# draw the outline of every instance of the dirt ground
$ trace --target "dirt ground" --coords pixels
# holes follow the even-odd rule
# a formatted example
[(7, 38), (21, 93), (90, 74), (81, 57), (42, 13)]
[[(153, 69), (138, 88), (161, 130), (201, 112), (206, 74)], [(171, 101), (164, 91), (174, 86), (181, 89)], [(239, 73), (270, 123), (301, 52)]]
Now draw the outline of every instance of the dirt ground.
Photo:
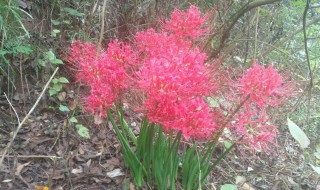
[[(75, 117), (84, 125), (90, 128), (90, 139), (84, 139), (78, 135), (73, 124), (67, 122), (71, 115), (58, 110), (56, 102), (47, 93), (36, 109), (31, 115), (21, 129), (5, 157), (4, 166), (0, 171), (0, 190), (46, 190), (47, 186), (54, 190), (99, 190), (126, 189), (130, 190), (137, 189), (130, 181), (130, 175), (123, 162), (120, 146), (110, 125), (104, 123), (99, 126), (95, 125), (92, 116), (81, 114)], [(320, 190), (319, 177), (311, 170), (309, 165), (304, 162), (305, 158), (288, 133), (283, 131), (278, 137), (278, 146), (272, 154), (254, 154), (244, 152), (237, 148), (224, 159), (208, 179), (206, 189), (220, 189), (221, 184), (238, 184), (239, 189), (247, 190), (252, 189), (313, 189)], [(0, 156), (4, 150), (17, 126), (16, 118), (3, 94), (0, 98)], [(21, 120), (33, 104), (40, 93), (41, 87), (30, 90), (30, 95), (23, 101), (17, 98), (13, 98), (11, 103), (16, 110)], [(133, 116), (127, 115), (132, 126), (139, 127), (139, 121)], [(68, 95), (64, 103), (72, 104), (72, 95)]]
[[(106, 121), (98, 126), (94, 124), (94, 117), (81, 113), (79, 109), (72, 109), (68, 113), (58, 110), (59, 104), (68, 105), (69, 108), (75, 108), (77, 103), (77, 91), (78, 87), (71, 83), (65, 86), (63, 97), (50, 97), (48, 93), (43, 96), (39, 104), (24, 124), (4, 158), (4, 165), (0, 170), (0, 190), (50, 190), (88, 190), (133, 190), (137, 189), (132, 182), (130, 175), (124, 164), (119, 143), (110, 124)], [(238, 184), (238, 189), (249, 190), (296, 190), (301, 189), (320, 190), (320, 178), (311, 168), (307, 161), (306, 157), (288, 132), (287, 127), (283, 125), (277, 138), (279, 146), (271, 153), (259, 153), (255, 154), (243, 151), (240, 146), (235, 149), (225, 158), (208, 178), (206, 189), (211, 190), (219, 190), (222, 184)], [(30, 85), (24, 86), (25, 92), (17, 92), (9, 95), (10, 102), (15, 109), (21, 121), (36, 101), (46, 81), (37, 82), (36, 79), (28, 79)], [(4, 94), (0, 92), (0, 157), (2, 156), (18, 125), (16, 116)], [(82, 124), (89, 128), (90, 138), (86, 139), (79, 136), (73, 123), (68, 122), (73, 115)], [(132, 127), (139, 128), (139, 119), (127, 112), (127, 118)], [(64, 66), (61, 66), (59, 75), (63, 75), (68, 78), (69, 73), (66, 72)], [(25, 28), (34, 28), (34, 25)]]

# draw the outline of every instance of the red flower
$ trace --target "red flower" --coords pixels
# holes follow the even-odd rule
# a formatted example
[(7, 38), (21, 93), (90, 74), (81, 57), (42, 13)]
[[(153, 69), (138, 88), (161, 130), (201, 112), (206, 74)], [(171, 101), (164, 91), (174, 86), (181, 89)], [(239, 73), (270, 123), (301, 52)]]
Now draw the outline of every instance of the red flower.
[(97, 47), (86, 43), (75, 41), (69, 50), (69, 61), (76, 63), (80, 71), (77, 75), (78, 80), (80, 80), (90, 87), (90, 94), (86, 99), (86, 109), (93, 112), (97, 112), (101, 115), (105, 116), (105, 111), (116, 101), (120, 99), (123, 91), (128, 88), (127, 76), (125, 66), (130, 63), (134, 62), (135, 58), (134, 59), (135, 54), (131, 50), (130, 46), (123, 44), (125, 43), (114, 41), (109, 43), (107, 52), (97, 53)]
[(178, 36), (181, 38), (188, 38), (195, 39), (204, 35), (208, 30), (208, 29), (203, 27), (204, 24), (207, 19), (201, 17), (201, 14), (197, 7), (191, 5), (189, 9), (186, 11), (181, 11), (177, 9), (175, 9), (171, 15), (171, 21), (167, 21), (164, 26), (164, 29), (169, 32), (175, 34), (173, 35)]
[[(152, 122), (162, 125), (166, 131), (172, 130), (181, 131), (185, 138), (209, 138), (213, 133), (217, 133), (219, 127), (224, 129), (228, 126), (233, 136), (231, 140), (241, 139), (241, 143), (257, 148), (265, 148), (275, 137), (277, 130), (274, 125), (269, 124), (270, 117), (266, 114), (265, 108), (269, 105), (276, 106), (282, 101), (282, 97), (289, 95), (289, 86), (284, 84), (284, 80), (272, 65), (266, 68), (254, 62), (253, 67), (249, 69), (247, 73), (238, 80), (239, 84), (236, 89), (236, 93), (232, 93), (232, 85), (226, 85), (222, 88), (220, 77), (211, 71), (218, 71), (215, 65), (210, 66), (205, 63), (207, 55), (198, 48), (195, 40), (204, 35), (209, 30), (203, 26), (207, 19), (200, 16), (198, 8), (191, 5), (189, 10), (185, 11), (176, 10), (172, 13), (170, 21), (166, 21), (159, 33), (152, 28), (136, 34), (132, 46), (116, 40), (109, 43), (106, 51), (98, 52), (96, 46), (77, 41), (70, 47), (69, 61), (75, 63), (80, 71), (76, 77), (90, 87), (90, 93), (86, 99), (86, 109), (104, 116), (105, 111), (122, 98), (122, 95), (132, 89), (136, 90), (136, 95), (141, 97), (142, 101), (139, 110), (143, 110), (146, 117)], [(227, 89), (226, 100), (213, 109), (208, 106), (205, 97), (223, 93)], [(240, 100), (246, 100), (236, 113), (232, 113), (232, 104)], [(223, 119), (223, 115), (228, 112), (234, 117), (232, 123), (226, 123), (231, 118)], [(219, 96), (216, 101), (224, 99)]]
[(184, 137), (188, 139), (192, 137), (204, 139), (209, 138), (216, 129), (216, 124), (213, 119), (215, 115), (211, 111), (207, 103), (203, 99), (199, 98), (182, 99), (176, 98), (175, 93), (171, 96), (168, 94), (162, 94), (155, 97), (146, 99), (144, 103), (145, 108), (149, 111), (146, 114), (146, 115), (150, 121), (161, 124), (165, 130), (172, 130), (181, 131)]
[(257, 104), (260, 108), (264, 108), (266, 104), (274, 106), (280, 101), (279, 96), (287, 96), (289, 92), (288, 87), (284, 85), (284, 81), (280, 75), (277, 70), (275, 70), (271, 64), (268, 68), (258, 65), (255, 60), (251, 69), (249, 69), (246, 75), (239, 79), (240, 87), (240, 91), (243, 95), (243, 97), (250, 95), (250, 99)]
[(142, 57), (139, 70), (136, 77), (139, 89), (143, 91), (145, 96), (141, 109), (145, 111), (146, 115), (150, 121), (160, 124), (167, 130), (174, 130), (181, 131), (185, 138), (193, 137), (202, 138), (207, 138), (212, 134), (216, 127), (216, 125), (213, 120), (214, 118), (209, 107), (203, 99), (204, 96), (207, 96), (216, 89), (210, 67), (204, 64), (207, 58), (206, 54), (201, 52), (197, 47), (192, 48), (191, 43), (180, 36), (172, 35), (165, 33), (156, 33), (152, 28), (146, 32), (141, 32), (136, 35), (136, 46), (140, 50)]
[(231, 122), (230, 126), (232, 130), (233, 135), (236, 139), (240, 139), (238, 143), (248, 147), (249, 149), (264, 150), (268, 149), (270, 144), (274, 144), (274, 140), (277, 133), (278, 132), (277, 127), (269, 123), (270, 117), (266, 114), (264, 110), (260, 110), (260, 108), (256, 107), (254, 103), (247, 102), (241, 110), (237, 114), (236, 118)]
[[(249, 147), (249, 149), (254, 150), (253, 148), (261, 150), (262, 149), (268, 149), (268, 145), (273, 144), (274, 139), (278, 131), (276, 126), (272, 125), (269, 121), (271, 117), (266, 114), (266, 110), (267, 106), (279, 106), (285, 98), (291, 95), (291, 85), (285, 83), (278, 71), (274, 69), (271, 64), (268, 68), (258, 65), (254, 60), (253, 66), (237, 81), (240, 83), (237, 87), (237, 91), (241, 93), (241, 95), (234, 93), (230, 93), (227, 95), (229, 102), (241, 102), (244, 104), (235, 115), (228, 126), (232, 135), (232, 139), (242, 139), (237, 142)], [(229, 112), (232, 113), (232, 108), (228, 108)]]

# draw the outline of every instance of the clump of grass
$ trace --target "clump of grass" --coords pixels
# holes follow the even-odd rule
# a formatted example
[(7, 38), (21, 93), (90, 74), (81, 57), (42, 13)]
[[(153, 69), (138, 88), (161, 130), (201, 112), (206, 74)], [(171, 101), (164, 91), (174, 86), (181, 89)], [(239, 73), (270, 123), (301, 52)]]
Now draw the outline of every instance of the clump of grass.
[[(19, 69), (11, 64), (13, 58), (20, 57), (21, 54), (27, 54), (31, 53), (31, 49), (28, 45), (24, 45), (21, 41), (25, 38), (29, 38), (30, 37), (29, 33), (25, 27), (22, 20), (21, 15), (24, 14), (32, 18), (30, 14), (26, 12), (18, 6), (16, 1), (9, 0), (7, 1), (1, 1), (0, 4), (0, 61), (4, 64), (0, 64), (0, 77), (5, 78), (8, 84), (7, 87), (8, 95), (10, 91), (10, 84), (12, 84), (12, 87), (15, 88), (15, 77), (16, 73)], [(5, 81), (3, 79), (0, 88), (1, 93), (1, 87)]]

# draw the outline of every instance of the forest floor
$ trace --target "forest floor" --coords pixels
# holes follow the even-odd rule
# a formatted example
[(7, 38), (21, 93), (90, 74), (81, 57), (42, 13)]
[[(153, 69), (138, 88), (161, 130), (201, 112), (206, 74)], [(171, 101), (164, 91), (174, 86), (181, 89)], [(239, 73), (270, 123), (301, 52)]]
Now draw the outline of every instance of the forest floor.
[[(128, 190), (139, 189), (132, 183), (129, 171), (125, 167), (119, 143), (111, 126), (108, 122), (104, 122), (98, 126), (94, 124), (94, 117), (80, 112), (76, 109), (78, 86), (71, 83), (64, 86), (65, 94), (61, 94), (60, 98), (50, 96), (46, 91), (39, 104), (21, 128), (4, 158), (4, 167), (0, 168), (0, 190), (49, 190), (106, 190), (113, 190), (117, 189)], [(306, 156), (291, 136), (285, 124), (281, 124), (277, 138), (277, 145), (271, 153), (257, 153), (247, 152), (238, 147), (231, 152), (218, 166), (208, 178), (206, 186), (208, 190), (219, 190), (222, 184), (237, 184), (238, 189), (249, 190), (292, 190), (305, 189), (320, 190), (320, 179), (309, 165)], [(29, 111), (39, 97), (46, 81), (38, 81), (34, 70), (28, 74), (30, 84), (17, 88), (23, 91), (8, 94), (9, 100), (0, 92), (0, 159), (17, 128), (18, 122), (15, 114), (10, 105), (14, 108), (21, 121)], [(78, 135), (75, 125), (68, 120), (74, 116), (83, 125), (89, 128), (90, 139), (86, 139)], [(140, 119), (131, 113), (126, 113), (128, 123), (139, 132)], [(69, 79), (70, 74), (64, 66), (60, 66), (59, 74)], [(61, 104), (68, 105), (70, 112), (63, 112), (58, 109)], [(28, 27), (33, 28), (39, 25), (40, 22)], [(43, 44), (49, 44), (46, 40)], [(7, 89), (0, 86), (0, 89)]]
[[(58, 103), (46, 93), (36, 108), (21, 129), (5, 157), (4, 166), (0, 171), (0, 190), (21, 190), (25, 189), (36, 190), (48, 190), (44, 187), (49, 187), (53, 190), (105, 190), (120, 189), (129, 190), (138, 189), (130, 181), (130, 174), (124, 165), (119, 144), (112, 129), (111, 125), (101, 124), (98, 128), (94, 123), (92, 116), (80, 114), (76, 117), (78, 121), (89, 128), (91, 139), (85, 139), (79, 136), (74, 126), (67, 122), (71, 115), (63, 112), (56, 108)], [(220, 189), (221, 184), (237, 184), (240, 189), (248, 190), (259, 189), (273, 190), (282, 189), (320, 189), (319, 179), (306, 162), (302, 152), (293, 140), (288, 132), (280, 132), (278, 138), (278, 145), (271, 154), (244, 152), (237, 148), (223, 160), (209, 178), (205, 189)], [(14, 114), (5, 96), (0, 96), (0, 148), (0, 155), (2, 154), (17, 127), (17, 122)], [(22, 98), (22, 94), (15, 94), (11, 102), (20, 117), (20, 121), (33, 105), (41, 91), (42, 86), (32, 86), (25, 98)], [(128, 118), (132, 127), (139, 127), (139, 119), (128, 113)], [(64, 102), (71, 105), (74, 97), (73, 93), (67, 93)], [(74, 91), (70, 88), (76, 88), (69, 84), (69, 92)]]

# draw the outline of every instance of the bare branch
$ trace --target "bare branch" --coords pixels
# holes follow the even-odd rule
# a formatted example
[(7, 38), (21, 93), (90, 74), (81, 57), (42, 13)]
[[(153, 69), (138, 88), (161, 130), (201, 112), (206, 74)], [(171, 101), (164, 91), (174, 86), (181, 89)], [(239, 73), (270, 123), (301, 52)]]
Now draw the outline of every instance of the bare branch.
[[(219, 55), (221, 51), (225, 46), (226, 40), (229, 38), (231, 29), (232, 29), (240, 18), (247, 12), (253, 9), (254, 8), (265, 5), (274, 3), (275, 2), (282, 1), (280, 0), (260, 0), (256, 1), (248, 3), (239, 10), (233, 17), (233, 18), (225, 28), (222, 33), (221, 40), (220, 38), (220, 43), (218, 47), (215, 51), (213, 51), (209, 58), (211, 59), (213, 58), (217, 58)], [(213, 37), (209, 40), (210, 41), (211, 41)]]
[(13, 136), (8, 144), (5, 149), (1, 157), (0, 162), (0, 166), (1, 168), (4, 158), (5, 157), (8, 150), (11, 146), (18, 133), (22, 126), (29, 117), (36, 107), (40, 101), (45, 92), (49, 85), (51, 81), (57, 72), (59, 68), (60, 67), (57, 67), (52, 75), (44, 87), (41, 93), (36, 101), (33, 106), (18, 126), (16, 130), (13, 135)]
[(13, 110), (15, 114), (19, 125), (20, 125), (20, 120), (18, 115), (15, 109), (11, 103), (9, 99), (6, 94), (7, 93), (4, 93), (5, 97), (7, 100), (10, 106)]
[[(279, 47), (283, 45), (285, 43), (293, 38), (294, 36), (303, 31), (303, 27), (302, 26), (298, 29), (297, 29), (285, 38), (284, 39), (280, 41), (275, 44), (274, 43), (274, 47)], [(312, 20), (310, 22), (306, 23), (305, 27), (309, 27), (309, 26), (314, 24), (320, 21), (320, 16), (319, 16), (317, 17), (316, 17)], [(270, 47), (272, 48), (268, 48), (265, 52), (260, 55), (263, 57), (264, 57), (270, 53), (277, 48)]]

